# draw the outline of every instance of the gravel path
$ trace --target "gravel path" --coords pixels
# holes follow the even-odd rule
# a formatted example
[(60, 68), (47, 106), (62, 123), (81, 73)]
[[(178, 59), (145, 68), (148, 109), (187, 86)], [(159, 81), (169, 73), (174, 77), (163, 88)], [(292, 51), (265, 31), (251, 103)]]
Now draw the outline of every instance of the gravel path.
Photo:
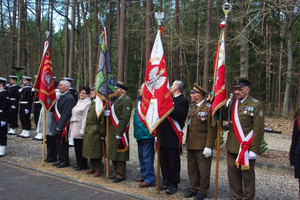
[[(139, 189), (133, 180), (139, 176), (139, 166), (137, 152), (137, 146), (131, 127), (130, 134), (130, 160), (127, 164), (127, 180), (119, 184), (113, 184), (103, 176), (97, 179), (86, 175), (85, 172), (76, 172), (70, 167), (62, 169), (57, 169), (48, 164), (43, 169), (41, 166), (41, 158), (42, 146), (41, 142), (34, 141), (30, 139), (17, 138), (16, 136), (8, 136), (7, 155), (1, 159), (18, 164), (22, 166), (29, 166), (61, 174), (82, 180), (106, 186), (106, 187), (123, 192), (132, 193), (154, 199), (184, 199), (183, 196), (188, 189), (187, 163), (185, 152), (181, 158), (181, 182), (179, 185), (179, 192), (174, 195), (168, 195), (163, 192), (160, 194), (156, 194), (155, 188)], [(256, 168), (256, 199), (281, 199), (285, 200), (292, 199), (298, 199), (298, 180), (294, 179), (293, 174), (281, 174)], [(291, 136), (266, 133), (265, 138), (268, 144), (268, 148), (272, 150), (289, 151)], [(220, 161), (219, 168), (218, 193), (218, 199), (230, 199), (230, 195), (227, 174), (227, 168), (226, 163)], [(214, 199), (215, 171), (215, 161), (213, 161), (212, 167), (210, 188), (207, 199)], [(74, 148), (70, 148), (70, 157), (71, 167), (75, 164)], [(31, 137), (35, 135), (32, 130)], [(112, 166), (109, 167), (112, 173)], [(157, 166), (155, 161), (155, 171)]]

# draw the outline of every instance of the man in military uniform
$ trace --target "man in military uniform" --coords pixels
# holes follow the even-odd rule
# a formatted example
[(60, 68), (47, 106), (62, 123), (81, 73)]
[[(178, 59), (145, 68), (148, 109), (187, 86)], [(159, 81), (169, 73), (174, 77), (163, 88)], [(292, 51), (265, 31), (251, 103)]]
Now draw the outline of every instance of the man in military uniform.
[(59, 89), (60, 93), (62, 93), (56, 102), (54, 106), (54, 114), (52, 118), (50, 131), (55, 134), (56, 145), (57, 147), (59, 158), (58, 162), (57, 162), (52, 165), (58, 167), (56, 168), (61, 168), (69, 166), (69, 152), (68, 135), (68, 131), (70, 122), (69, 121), (71, 117), (72, 109), (76, 104), (76, 103), (73, 97), (69, 91), (69, 89), (70, 85), (68, 81), (62, 80), (59, 84)]
[(23, 88), (19, 89), (21, 97), (20, 102), (20, 119), (22, 126), (23, 131), (22, 132), (19, 136), (23, 138), (28, 138), (30, 137), (31, 125), (30, 115), (33, 101), (33, 96), (32, 87), (30, 84), (30, 80), (31, 82), (32, 78), (27, 76), (23, 76)]
[(9, 96), (8, 92), (4, 89), (5, 84), (7, 80), (1, 77), (0, 78), (0, 157), (4, 156), (7, 143), (7, 122), (9, 102)]
[(228, 168), (228, 176), (230, 189), (233, 199), (255, 199), (255, 174), (254, 169), (256, 157), (259, 152), (264, 133), (264, 125), (263, 104), (258, 100), (249, 95), (250, 90), (249, 86), (251, 82), (245, 78), (237, 77), (233, 77), (234, 85), (233, 83), (235, 98), (231, 102), (228, 108), (229, 131), (226, 144)]
[(9, 97), (8, 116), (8, 121), (10, 129), (8, 133), (10, 135), (16, 135), (16, 132), (18, 125), (17, 119), (18, 117), (19, 104), (20, 96), (19, 91), (20, 87), (17, 83), (17, 81), (18, 77), (13, 75), (9, 75), (10, 79), (10, 84), (8, 88), (9, 93)]
[[(187, 99), (183, 96), (184, 88), (184, 83), (180, 80), (175, 80), (171, 87), (171, 92), (173, 96), (174, 109), (167, 118), (163, 120), (159, 126), (160, 132), (160, 163), (163, 179), (162, 186), (161, 190), (166, 190), (166, 194), (173, 194), (177, 192), (180, 181), (180, 155), (182, 151), (182, 130), (184, 126), (188, 111), (189, 107), (189, 103)], [(172, 128), (176, 126), (176, 129)]]
[[(34, 119), (36, 126), (37, 127), (39, 119), (40, 113), (42, 106), (39, 100), (39, 95), (38, 97), (39, 93), (38, 92), (34, 90), (34, 87), (32, 90), (33, 94), (34, 92), (33, 96), (34, 94), (33, 103), (34, 115)], [(43, 133), (38, 133), (37, 131), (37, 135), (31, 140), (35, 140), (39, 141), (43, 139)], [(35, 78), (37, 78), (37, 75), (35, 75)]]
[[(113, 161), (113, 165), (114, 171), (114, 175), (109, 177), (113, 183), (117, 183), (125, 180), (126, 176), (126, 163), (129, 159), (129, 123), (131, 115), (132, 107), (132, 102), (128, 96), (127, 96), (126, 92), (129, 88), (122, 82), (118, 81), (116, 85), (117, 89), (116, 90), (116, 97), (118, 98), (114, 103), (111, 108), (111, 112), (110, 113), (112, 122), (109, 127), (108, 150), (108, 159)], [(127, 143), (123, 143), (126, 139)]]
[(210, 176), (212, 157), (212, 150), (214, 145), (217, 132), (216, 127), (212, 127), (212, 123), (211, 104), (205, 101), (207, 93), (202, 87), (195, 83), (190, 96), (193, 103), (190, 109), (188, 116), (188, 126), (186, 142), (186, 146), (188, 150), (188, 155), (187, 159), (189, 180), (190, 182), (189, 186), (189, 190), (184, 196), (185, 198), (189, 198), (194, 196), (194, 200), (202, 200), (206, 198), (210, 183)]
[[(68, 77), (63, 77), (63, 80), (65, 80), (69, 82), (70, 84), (69, 92), (71, 93), (77, 103), (78, 100), (78, 93), (73, 87), (72, 89), (72, 85), (73, 79)], [(69, 144), (69, 146), (73, 147), (74, 145), (74, 139), (70, 137), (68, 138)]]

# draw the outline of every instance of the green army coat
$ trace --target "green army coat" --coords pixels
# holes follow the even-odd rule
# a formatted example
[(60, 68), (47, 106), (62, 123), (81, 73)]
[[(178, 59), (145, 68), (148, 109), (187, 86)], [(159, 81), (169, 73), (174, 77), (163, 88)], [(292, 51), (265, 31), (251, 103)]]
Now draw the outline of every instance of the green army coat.
[[(128, 161), (129, 159), (129, 149), (125, 152), (118, 152), (118, 141), (116, 138), (116, 136), (122, 137), (127, 125), (130, 120), (132, 108), (132, 102), (128, 96), (126, 95), (125, 95), (115, 101), (114, 104), (114, 108), (117, 119), (118, 117), (119, 123), (116, 129), (112, 123), (110, 123), (109, 128), (108, 149), (108, 159), (114, 161)], [(127, 132), (127, 138), (129, 143), (129, 135)]]
[(188, 116), (188, 121), (189, 123), (187, 132), (186, 143), (186, 147), (191, 150), (202, 150), (206, 147), (213, 148), (214, 146), (215, 141), (217, 133), (217, 131), (216, 126), (212, 128), (212, 125), (211, 104), (206, 102), (203, 102), (196, 110), (195, 108), (196, 104), (193, 104), (190, 109)]
[(102, 114), (98, 120), (97, 117), (95, 109), (95, 103), (93, 100), (88, 111), (85, 130), (84, 134), (83, 143), (83, 149), (82, 156), (86, 158), (93, 159), (98, 159), (103, 157), (103, 153), (102, 142), (101, 137), (105, 138), (106, 130), (105, 116)]
[[(238, 113), (241, 126), (245, 136), (246, 137), (250, 132), (253, 128), (253, 139), (249, 149), (249, 151), (254, 151), (252, 152), (258, 153), (259, 152), (264, 133), (264, 123), (263, 104), (258, 100), (249, 95), (244, 101), (241, 105), (238, 106)], [(226, 147), (227, 151), (232, 152), (230, 153), (238, 154), (240, 145), (234, 132), (233, 129), (232, 123), (229, 123), (229, 131), (226, 143)], [(229, 121), (231, 122), (233, 106), (234, 106), (234, 100), (228, 109), (229, 113), (228, 117), (229, 116), (230, 116)]]

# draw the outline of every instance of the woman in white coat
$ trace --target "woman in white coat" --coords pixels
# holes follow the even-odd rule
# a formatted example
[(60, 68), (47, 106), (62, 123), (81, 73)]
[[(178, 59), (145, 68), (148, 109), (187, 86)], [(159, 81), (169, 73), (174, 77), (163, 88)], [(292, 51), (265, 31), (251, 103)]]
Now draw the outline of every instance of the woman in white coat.
[(72, 110), (72, 115), (70, 121), (69, 137), (74, 138), (74, 144), (76, 160), (77, 165), (73, 167), (76, 171), (80, 170), (87, 169), (87, 159), (83, 157), (82, 156), (82, 151), (84, 132), (86, 124), (86, 118), (91, 102), (91, 100), (89, 96), (90, 92), (90, 88), (86, 86), (82, 86), (84, 87), (81, 87), (79, 95), (80, 99), (78, 101), (76, 105)]

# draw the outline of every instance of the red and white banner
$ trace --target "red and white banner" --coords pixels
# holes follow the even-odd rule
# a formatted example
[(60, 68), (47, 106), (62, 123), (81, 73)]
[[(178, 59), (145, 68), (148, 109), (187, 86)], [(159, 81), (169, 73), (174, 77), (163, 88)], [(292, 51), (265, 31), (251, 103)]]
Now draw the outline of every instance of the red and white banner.
[(34, 85), (34, 89), (39, 92), (39, 99), (45, 110), (48, 112), (54, 104), (56, 100), (55, 87), (54, 85), (53, 74), (51, 59), (48, 41), (46, 41), (44, 47), (43, 55), (40, 67), (38, 72), (36, 81)]
[(241, 170), (248, 170), (249, 168), (249, 156), (248, 149), (249, 149), (253, 139), (253, 128), (250, 132), (245, 138), (245, 136), (243, 131), (239, 120), (238, 109), (239, 100), (237, 98), (234, 104), (232, 115), (232, 123), (234, 131), (240, 145), (239, 152), (235, 162), (238, 168), (240, 164), (241, 166)]
[(145, 119), (145, 122), (151, 134), (163, 120), (173, 111), (174, 107), (169, 85), (165, 59), (161, 38), (160, 34), (160, 30), (158, 30), (157, 34), (152, 50), (148, 64), (145, 77), (145, 85), (143, 90), (143, 94), (141, 106), (141, 114), (143, 119)]
[(212, 109), (213, 125), (214, 125), (217, 118), (217, 114), (216, 113), (226, 102), (226, 95), (225, 74), (225, 36), (224, 38), (225, 32), (225, 27), (226, 25), (224, 20), (220, 25), (221, 31), (220, 37), (219, 39), (215, 57), (214, 66), (213, 88), (211, 100), (212, 102)]

